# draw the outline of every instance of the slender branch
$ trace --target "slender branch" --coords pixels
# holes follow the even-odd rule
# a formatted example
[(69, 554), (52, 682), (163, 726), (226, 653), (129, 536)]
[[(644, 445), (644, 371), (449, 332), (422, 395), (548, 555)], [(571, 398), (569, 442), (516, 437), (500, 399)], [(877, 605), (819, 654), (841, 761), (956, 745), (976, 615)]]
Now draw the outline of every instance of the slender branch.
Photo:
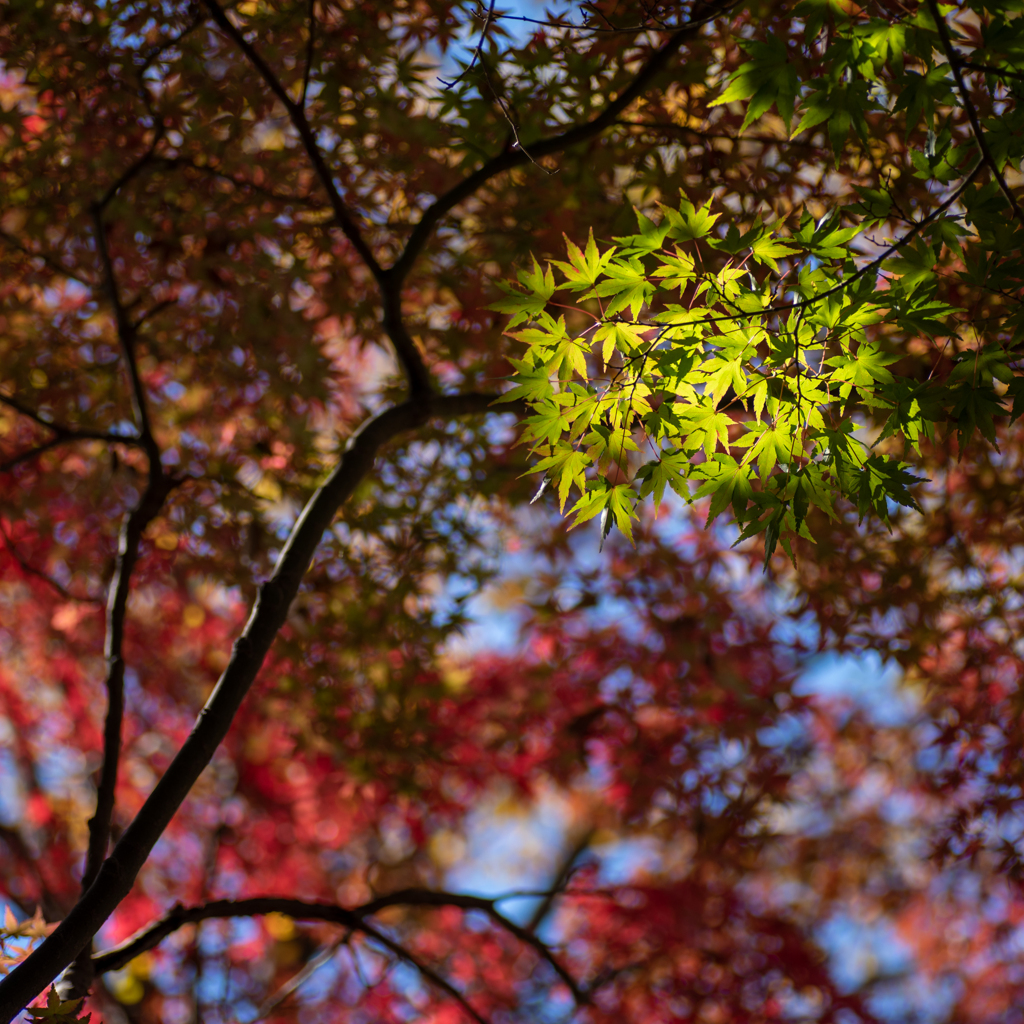
[(440, 220), (453, 208), (468, 198), (493, 177), (547, 155), (554, 154), (589, 140), (613, 125), (621, 113), (640, 96), (686, 42), (693, 38), (706, 24), (735, 6), (736, 0), (715, 0), (705, 6), (706, 13), (676, 30), (662, 46), (651, 55), (626, 88), (593, 119), (515, 150), (504, 151), (488, 160), (478, 169), (438, 198), (424, 212), (411, 234), (401, 255), (388, 273), (398, 282), (404, 281)]
[(70, 427), (47, 420), (40, 414), (15, 398), (0, 392), (0, 404), (4, 404), (16, 412), (32, 420), (54, 434), (53, 442), (60, 444), (66, 441), (95, 440), (111, 443), (121, 443), (134, 446), (140, 446), (140, 438), (96, 430)]
[[(137, 327), (120, 297), (103, 221), (104, 210), (119, 192), (152, 158), (163, 130), (159, 128), (147, 152), (133, 162), (92, 207), (97, 249), (129, 380), (139, 443), (148, 456), (148, 478), (145, 492), (123, 522), (114, 572), (108, 592), (104, 650), (107, 667), (105, 686), (107, 705), (103, 734), (103, 757), (97, 786), (95, 811), (89, 822), (89, 838), (81, 886), (83, 894), (87, 893), (99, 874), (109, 843), (121, 749), (124, 708), (124, 675), (123, 640), (132, 573), (137, 560), (144, 530), (159, 512), (175, 483), (163, 473), (160, 449), (152, 433), (144, 387), (136, 358)], [(60, 985), (62, 998), (71, 999), (87, 994), (94, 978), (90, 954), (78, 955)]]
[(567, 852), (560, 866), (550, 890), (543, 898), (532, 914), (525, 928), (531, 933), (535, 933), (549, 913), (557, 895), (563, 891), (570, 878), (577, 860), (588, 849), (595, 831), (591, 828), (584, 832)]
[(45, 253), (33, 251), (15, 237), (0, 228), (0, 239), (30, 259), (38, 259), (53, 272), (63, 277), (77, 282), (87, 288), (93, 288), (94, 284), (73, 271), (65, 267), (54, 257)]
[(286, 89), (260, 54), (248, 41), (240, 30), (232, 23), (216, 0), (203, 0), (214, 22), (231, 39), (261, 76), (268, 87), (284, 107), (301, 139), (305, 149), (327, 194), (339, 227), (370, 270), (377, 276), (381, 268), (344, 203), (303, 110), (289, 95)]
[[(510, 896), (490, 898), (420, 889), (404, 889), (386, 895), (351, 909), (332, 904), (311, 902), (285, 897), (259, 897), (234, 901), (222, 899), (191, 907), (176, 906), (163, 918), (125, 942), (92, 958), (96, 973), (118, 970), (137, 956), (154, 948), (164, 939), (184, 925), (214, 918), (228, 918), (278, 913), (285, 914), (297, 920), (318, 920), (365, 932), (365, 919), (387, 908), (397, 906), (452, 907), (483, 912), (496, 924), (533, 949), (551, 966), (579, 1004), (586, 1002), (586, 997), (576, 981), (554, 955), (546, 944), (526, 928), (513, 922), (497, 909), (498, 904)], [(552, 893), (538, 894), (547, 898)]]
[(349, 930), (309, 960), (301, 970), (286, 982), (270, 997), (260, 1006), (254, 1019), (247, 1024), (253, 1024), (265, 1018), (278, 1006), (299, 988), (321, 967), (328, 963), (341, 947), (349, 941), (352, 932)]
[[(788, 303), (774, 305), (752, 312), (736, 308), (734, 314), (706, 317), (702, 322), (706, 324), (722, 322), (732, 323), (738, 319), (759, 317), (806, 308), (843, 291), (858, 280), (870, 273), (878, 270), (885, 261), (909, 243), (927, 226), (953, 205), (973, 182), (986, 164), (981, 158), (956, 189), (937, 207), (913, 225), (905, 234), (883, 249), (881, 253), (869, 262), (833, 286), (808, 298)], [(625, 323), (644, 324), (651, 327), (660, 326), (641, 321), (621, 319)]]
[(8, 472), (16, 466), (60, 445), (61, 443), (61, 438), (55, 436), (44, 442), (5, 461), (0, 464), (0, 473)]
[[(98, 252), (101, 260), (107, 293), (114, 312), (117, 331), (128, 374), (139, 443), (147, 453), (151, 478), (161, 474), (160, 450), (152, 434), (144, 388), (138, 367), (135, 349), (137, 330), (120, 298), (102, 219), (104, 207), (112, 196), (108, 189), (107, 198), (92, 208)], [(121, 177), (128, 181), (128, 171)]]
[(936, 0), (926, 0), (929, 9), (960, 94), (983, 160), (991, 171), (997, 182), (999, 187), (1019, 222), (1024, 226), (1024, 211), (1010, 189), (987, 143), (979, 117), (963, 78), (960, 58), (953, 45), (945, 19), (939, 9)]
[(1024, 72), (1017, 71), (986, 64), (978, 63), (961, 59), (958, 54), (957, 61), (960, 67), (971, 70), (993, 75), (999, 77), (1006, 77), (1020, 80), (1024, 80)]
[(479, 1024), (489, 1024), (489, 1021), (474, 1008), (460, 991), (439, 973), (427, 965), (403, 946), (372, 926), (363, 923), (359, 925), (359, 930), (416, 968), (418, 972), (459, 1004), (467, 1014)]
[(191, 733), (98, 872), (97, 878), (51, 935), (0, 982), (0, 1024), (10, 1021), (58, 975), (88, 944), (104, 922), (127, 895), (148, 856), (227, 733), (285, 619), (322, 536), (341, 507), (372, 468), (380, 448), (395, 438), (426, 423), (432, 417), (450, 418), (486, 412), (498, 395), (472, 393), (447, 396), (423, 395), (386, 410), (370, 419), (350, 440), (334, 471), (312, 496), (294, 526), (270, 578), (260, 588), (253, 610), (233, 649), (227, 666), (199, 715)]
[(487, 33), (494, 19), (495, 0), (490, 0), (485, 19), (476, 48), (469, 63), (460, 74), (450, 81), (441, 80), (446, 90), (450, 90), (472, 70), (481, 56), (482, 50), (487, 38)]
[(9, 553), (25, 573), (34, 576), (47, 584), (57, 592), (63, 599), (68, 601), (72, 600), (90, 604), (99, 604), (102, 603), (95, 598), (87, 596), (73, 594), (57, 580), (48, 574), (34, 566), (24, 557), (9, 534), (5, 525), (0, 520), (0, 537)]
[(284, 107), (327, 194), (337, 225), (374, 276), (382, 293), (383, 327), (391, 341), (408, 380), (411, 394), (415, 396), (432, 392), (430, 375), (414, 342), (405, 326), (401, 313), (401, 291), (402, 277), (389, 273), (380, 265), (343, 200), (302, 106), (293, 101), (282, 83), (259, 53), (231, 21), (216, 0), (203, 0), (215, 22), (242, 52)]

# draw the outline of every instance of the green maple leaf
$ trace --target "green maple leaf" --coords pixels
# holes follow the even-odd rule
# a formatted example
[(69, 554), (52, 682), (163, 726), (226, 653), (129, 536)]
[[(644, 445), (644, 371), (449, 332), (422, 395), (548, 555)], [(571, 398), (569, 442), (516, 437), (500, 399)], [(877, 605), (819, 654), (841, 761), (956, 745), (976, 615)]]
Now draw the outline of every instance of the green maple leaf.
[(728, 428), (732, 420), (726, 413), (717, 413), (713, 407), (706, 405), (686, 407), (678, 413), (679, 417), (687, 426), (685, 435), (687, 447), (703, 447), (706, 455), (709, 459), (720, 442), (724, 449), (728, 447)]
[(682, 451), (670, 451), (662, 454), (660, 458), (647, 463), (636, 472), (636, 480), (641, 482), (640, 499), (652, 495), (656, 510), (660, 508), (666, 486), (670, 487), (682, 497), (686, 497), (685, 482), (689, 473), (690, 465), (689, 455)]
[(581, 492), (586, 489), (584, 471), (591, 463), (591, 459), (584, 453), (565, 445), (557, 445), (554, 453), (542, 460), (529, 473), (547, 472), (550, 477), (558, 481), (558, 489), (560, 509), (563, 513), (571, 485), (575, 483)]
[(584, 252), (564, 235), (570, 262), (553, 261), (555, 266), (561, 269), (567, 280), (566, 287), (572, 291), (585, 291), (593, 287), (616, 251), (616, 247), (611, 247), (602, 254), (598, 249), (591, 229), (588, 242)]
[(605, 279), (593, 289), (592, 294), (601, 297), (613, 297), (605, 310), (605, 316), (611, 316), (629, 306), (633, 321), (637, 319), (640, 311), (655, 291), (655, 287), (648, 279), (644, 266), (638, 258), (632, 256), (628, 261), (616, 259), (610, 262), (605, 271)]
[(737, 517), (742, 519), (754, 492), (750, 480), (748, 468), (740, 464), (730, 455), (723, 453), (718, 453), (704, 463), (693, 468), (694, 475), (704, 477), (706, 481), (694, 492), (693, 501), (708, 496), (712, 498), (706, 525), (710, 524), (727, 507), (731, 504)]
[(770, 35), (766, 41), (741, 40), (740, 45), (752, 58), (733, 73), (724, 92), (708, 106), (712, 107), (740, 100), (749, 100), (741, 132), (775, 105), (788, 127), (792, 121), (795, 98), (799, 89), (799, 82), (795, 68), (788, 60), (785, 39)]
[(826, 364), (836, 368), (832, 374), (832, 380), (841, 384), (840, 394), (843, 399), (848, 397), (853, 386), (863, 389), (871, 388), (875, 383), (889, 384), (893, 381), (892, 373), (885, 368), (896, 361), (896, 357), (883, 354), (874, 343), (861, 342), (855, 355), (842, 354), (825, 360)]

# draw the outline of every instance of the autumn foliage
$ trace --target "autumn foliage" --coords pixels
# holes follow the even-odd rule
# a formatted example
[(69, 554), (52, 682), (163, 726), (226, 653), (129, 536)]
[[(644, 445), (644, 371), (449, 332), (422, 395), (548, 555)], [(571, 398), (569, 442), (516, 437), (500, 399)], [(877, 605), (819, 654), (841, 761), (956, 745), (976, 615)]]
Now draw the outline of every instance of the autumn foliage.
[(2, 0), (0, 7), (0, 827), (2, 1019), (123, 1021), (554, 1022), (1013, 1021), (1024, 1019), (1024, 703), (1022, 302), (1024, 21), (1021, 4), (827, 0), (561, 3)]

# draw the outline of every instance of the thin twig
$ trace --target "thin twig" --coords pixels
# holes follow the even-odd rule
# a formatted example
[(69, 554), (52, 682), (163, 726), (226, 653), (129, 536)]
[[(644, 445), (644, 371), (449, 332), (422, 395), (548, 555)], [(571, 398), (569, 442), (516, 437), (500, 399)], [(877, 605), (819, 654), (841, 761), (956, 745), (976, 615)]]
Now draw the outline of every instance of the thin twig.
[(480, 37), (469, 64), (460, 74), (450, 81), (440, 80), (445, 87), (446, 91), (452, 88), (472, 70), (480, 56), (487, 37), (487, 32), (494, 18), (495, 0), (490, 0), (484, 24), (481, 30)]
[(1010, 189), (986, 141), (983, 128), (963, 78), (960, 66), (960, 58), (953, 45), (945, 19), (939, 9), (936, 0), (926, 0), (929, 9), (966, 110), (972, 130), (985, 163), (991, 171), (997, 182), (999, 187), (1019, 222), (1024, 226), (1024, 211)]
[(403, 946), (372, 926), (361, 922), (358, 929), (413, 966), (424, 977), (458, 1003), (468, 1015), (479, 1024), (489, 1024), (488, 1019), (478, 1012), (461, 992), (437, 971), (430, 967)]
[(52, 587), (65, 601), (82, 601), (91, 604), (99, 603), (94, 597), (82, 597), (73, 593), (47, 573), (33, 565), (17, 548), (2, 520), (0, 520), (0, 537), (3, 541), (4, 546), (18, 565), (22, 566), (22, 571), (26, 572)]
[(265, 1018), (299, 988), (322, 966), (329, 962), (341, 947), (348, 942), (352, 934), (350, 929), (336, 940), (310, 959), (302, 969), (284, 984), (260, 1006), (254, 1019), (247, 1024), (253, 1024)]
[(390, 339), (407, 378), (411, 394), (415, 397), (431, 393), (432, 389), (430, 374), (404, 322), (401, 307), (401, 278), (385, 270), (377, 260), (342, 198), (303, 108), (292, 100), (284, 86), (260, 54), (231, 21), (216, 0), (203, 0), (215, 22), (240, 50), (284, 107), (327, 194), (338, 227), (374, 276), (381, 291), (383, 315), (382, 322), (384, 330)]
[(526, 926), (526, 930), (531, 933), (535, 933), (550, 911), (556, 896), (563, 891), (570, 878), (577, 860), (587, 850), (594, 835), (594, 828), (584, 832), (577, 842), (568, 850), (556, 875), (553, 883), (549, 891), (535, 909)]
[(380, 273), (381, 268), (344, 203), (303, 110), (289, 95), (282, 83), (260, 54), (230, 20), (216, 0), (203, 0), (216, 24), (234, 43), (260, 75), (268, 87), (285, 109), (301, 139), (305, 149), (327, 194), (339, 227), (370, 270), (376, 275)]
[(350, 928), (362, 928), (363, 919), (395, 906), (448, 907), (479, 911), (489, 916), (493, 922), (533, 949), (547, 962), (570, 991), (578, 1004), (585, 1003), (586, 997), (576, 981), (542, 940), (498, 911), (497, 906), (505, 900), (525, 896), (549, 896), (548, 892), (508, 893), (491, 898), (421, 889), (404, 889), (377, 898), (363, 905), (350, 909), (333, 904), (311, 902), (285, 897), (261, 897), (239, 900), (218, 900), (192, 907), (176, 906), (163, 918), (118, 946), (92, 957), (96, 973), (118, 970), (137, 956), (154, 948), (165, 938), (186, 924), (214, 918), (228, 918), (277, 913), (285, 914), (297, 920), (319, 920)]
[(377, 414), (353, 435), (333, 472), (311, 498), (294, 525), (270, 577), (261, 586), (250, 617), (232, 649), (230, 660), (196, 721), (192, 731), (106, 859), (93, 885), (82, 895), (54, 931), (0, 981), (0, 1024), (11, 1020), (87, 947), (102, 925), (130, 891), (145, 861), (223, 740), (282, 626), (322, 537), (339, 510), (371, 470), (380, 449), (395, 438), (426, 424), (432, 416), (446, 419), (494, 411), (512, 411), (511, 403), (491, 410), (499, 395), (473, 393), (447, 396), (422, 395)]
[(0, 402), (53, 433), (58, 443), (65, 441), (94, 440), (110, 443), (121, 443), (134, 446), (140, 446), (140, 439), (131, 435), (125, 435), (96, 430), (71, 427), (51, 421), (18, 400), (0, 392)]
[(523, 149), (505, 150), (486, 161), (481, 167), (436, 199), (424, 212), (411, 234), (401, 255), (389, 271), (389, 276), (399, 283), (408, 275), (440, 220), (452, 209), (475, 194), (483, 185), (496, 176), (530, 161), (559, 152), (589, 140), (614, 124), (617, 119), (667, 66), (679, 49), (706, 25), (735, 6), (738, 0), (716, 0), (703, 6), (705, 13), (676, 30), (662, 46), (651, 55), (626, 87), (591, 120), (564, 130), (555, 135), (528, 144), (529, 158)]
[(1024, 80), (1024, 72), (1008, 69), (986, 64), (977, 63), (961, 59), (958, 54), (957, 61), (960, 67), (970, 70), (989, 74), (1000, 77), (1007, 77), (1020, 80)]

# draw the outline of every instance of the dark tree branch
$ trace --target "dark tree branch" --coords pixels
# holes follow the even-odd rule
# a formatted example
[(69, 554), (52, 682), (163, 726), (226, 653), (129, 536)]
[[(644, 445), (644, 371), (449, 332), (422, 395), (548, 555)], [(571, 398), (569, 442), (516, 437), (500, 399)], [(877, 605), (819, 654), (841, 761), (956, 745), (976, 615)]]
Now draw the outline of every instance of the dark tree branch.
[(289, 95), (282, 83), (260, 54), (248, 41), (215, 0), (203, 0), (213, 20), (241, 51), (285, 109), (298, 134), (330, 201), (338, 226), (367, 266), (377, 277), (381, 268), (355, 221), (345, 205), (303, 110)]
[(526, 926), (526, 930), (531, 933), (535, 933), (550, 912), (555, 899), (564, 889), (570, 879), (575, 865), (579, 858), (588, 849), (594, 834), (594, 829), (587, 829), (567, 852), (560, 866), (550, 890), (543, 898), (532, 914)]
[[(228, 664), (181, 749), (101, 867), (93, 883), (51, 935), (0, 982), (0, 1023), (10, 1021), (83, 951), (104, 922), (128, 894), (145, 861), (227, 733), (285, 619), (322, 536), (339, 509), (371, 469), (380, 448), (399, 435), (425, 424), (431, 417), (450, 418), (486, 412), (498, 396), (491, 394), (472, 393), (447, 396), (424, 395), (390, 408), (369, 420), (350, 440), (334, 471), (308, 502), (292, 530), (270, 578), (260, 588), (254, 608), (234, 647)], [(496, 411), (513, 411), (505, 405)]]
[(470, 62), (462, 72), (450, 81), (441, 80), (446, 90), (450, 90), (472, 70), (481, 56), (482, 50), (486, 42), (487, 34), (494, 17), (495, 0), (490, 0), (478, 43), (472, 55)]
[(62, 439), (55, 436), (44, 442), (7, 460), (0, 464), (0, 473), (8, 472), (16, 466), (60, 445)]
[(459, 1004), (468, 1015), (479, 1024), (489, 1024), (488, 1020), (475, 1009), (461, 992), (437, 971), (430, 967), (404, 947), (371, 925), (360, 923), (358, 929), (384, 947), (413, 966), (425, 978)]
[(621, 113), (648, 88), (652, 82), (668, 65), (674, 55), (708, 23), (734, 6), (737, 0), (712, 0), (702, 6), (703, 13), (675, 31), (663, 45), (651, 55), (626, 88), (593, 119), (545, 139), (538, 140), (516, 150), (505, 151), (491, 158), (476, 171), (438, 198), (425, 211), (411, 234), (401, 255), (387, 273), (390, 279), (401, 286), (440, 220), (453, 208), (470, 197), (493, 177), (547, 155), (551, 155), (592, 139), (614, 124)]
[(1024, 72), (1008, 69), (986, 64), (977, 63), (961, 59), (958, 54), (957, 62), (961, 68), (980, 72), (998, 77), (1011, 78), (1020, 80), (1024, 80)]
[(953, 45), (945, 19), (939, 9), (936, 0), (926, 0), (929, 9), (964, 105), (974, 135), (984, 162), (988, 166), (1018, 221), (1024, 226), (1024, 210), (1013, 194), (989, 147), (977, 112), (963, 78), (961, 67), (961, 60)]
[(323, 202), (311, 196), (304, 196), (291, 193), (282, 193), (258, 184), (242, 176), (228, 173), (208, 163), (201, 165), (185, 157), (160, 157), (153, 160), (154, 165), (172, 170), (184, 167), (228, 182), (237, 187), (246, 189), (279, 202), (288, 203), (310, 208), (315, 212), (321, 212), (330, 215), (334, 213), (323, 206)]
[(94, 283), (85, 279), (62, 265), (56, 258), (48, 254), (33, 251), (12, 235), (0, 229), (0, 239), (30, 259), (38, 259), (53, 272), (70, 280), (76, 281), (85, 287), (90, 289), (94, 288)]
[(286, 982), (270, 997), (259, 1007), (255, 1019), (248, 1024), (255, 1024), (266, 1017), (300, 987), (310, 977), (333, 957), (341, 947), (349, 942), (352, 932), (349, 930), (309, 960), (299, 972)]
[[(93, 207), (93, 214), (98, 252), (100, 256), (108, 298), (114, 313), (117, 332), (127, 369), (139, 442), (146, 452), (151, 476), (161, 475), (160, 451), (151, 430), (145, 391), (138, 368), (136, 353), (137, 330), (120, 298), (103, 222), (103, 210), (114, 194), (108, 190), (105, 199)], [(126, 172), (119, 181), (128, 181), (139, 170), (149, 157), (138, 160), (132, 173)]]
[(374, 276), (381, 291), (384, 330), (390, 339), (408, 380), (411, 394), (417, 396), (432, 392), (430, 375), (414, 342), (406, 329), (401, 313), (401, 278), (385, 271), (377, 260), (341, 196), (302, 106), (293, 100), (279, 79), (260, 54), (248, 41), (215, 0), (203, 0), (214, 21), (241, 51), (285, 109), (327, 194), (337, 225)]
[(65, 442), (93, 440), (137, 446), (141, 445), (140, 439), (136, 437), (95, 430), (70, 427), (47, 420), (40, 414), (18, 400), (0, 392), (0, 402), (53, 433), (53, 444), (59, 444)]
[(5, 526), (0, 521), (0, 537), (11, 556), (18, 564), (25, 573), (36, 577), (50, 586), (65, 600), (72, 600), (90, 604), (99, 604), (102, 603), (95, 598), (87, 596), (73, 594), (58, 581), (51, 576), (31, 564), (22, 554), (8, 533)]
[[(221, 900), (190, 907), (176, 906), (162, 919), (117, 947), (94, 956), (92, 960), (96, 973), (119, 970), (137, 956), (154, 948), (164, 939), (184, 925), (215, 918), (227, 918), (278, 913), (285, 914), (297, 920), (317, 920), (368, 933), (365, 919), (387, 908), (396, 906), (437, 907), (454, 907), (486, 913), (494, 923), (537, 952), (554, 970), (560, 979), (569, 989), (577, 1003), (582, 1005), (587, 998), (573, 977), (553, 954), (548, 946), (528, 929), (513, 922), (497, 909), (499, 903), (512, 896), (490, 898), (420, 889), (404, 889), (378, 898), (360, 906), (350, 909), (327, 903), (317, 903), (284, 897), (259, 897), (234, 901)], [(557, 894), (543, 893), (544, 898)]]
[[(112, 310), (128, 376), (139, 443), (148, 456), (148, 478), (145, 491), (122, 525), (114, 572), (108, 592), (104, 650), (107, 667), (105, 685), (107, 704), (103, 736), (103, 758), (97, 787), (95, 812), (89, 821), (89, 837), (81, 892), (86, 893), (98, 876), (108, 849), (122, 742), (121, 737), (124, 709), (124, 630), (133, 569), (138, 558), (143, 532), (161, 509), (174, 484), (162, 471), (160, 449), (153, 435), (136, 353), (137, 325), (133, 323), (119, 294), (102, 215), (121, 189), (152, 159), (163, 129), (158, 130), (148, 151), (127, 169), (92, 208), (97, 247), (108, 297)], [(93, 981), (93, 969), (89, 953), (77, 957), (61, 983), (62, 998), (71, 999), (86, 995)]]

